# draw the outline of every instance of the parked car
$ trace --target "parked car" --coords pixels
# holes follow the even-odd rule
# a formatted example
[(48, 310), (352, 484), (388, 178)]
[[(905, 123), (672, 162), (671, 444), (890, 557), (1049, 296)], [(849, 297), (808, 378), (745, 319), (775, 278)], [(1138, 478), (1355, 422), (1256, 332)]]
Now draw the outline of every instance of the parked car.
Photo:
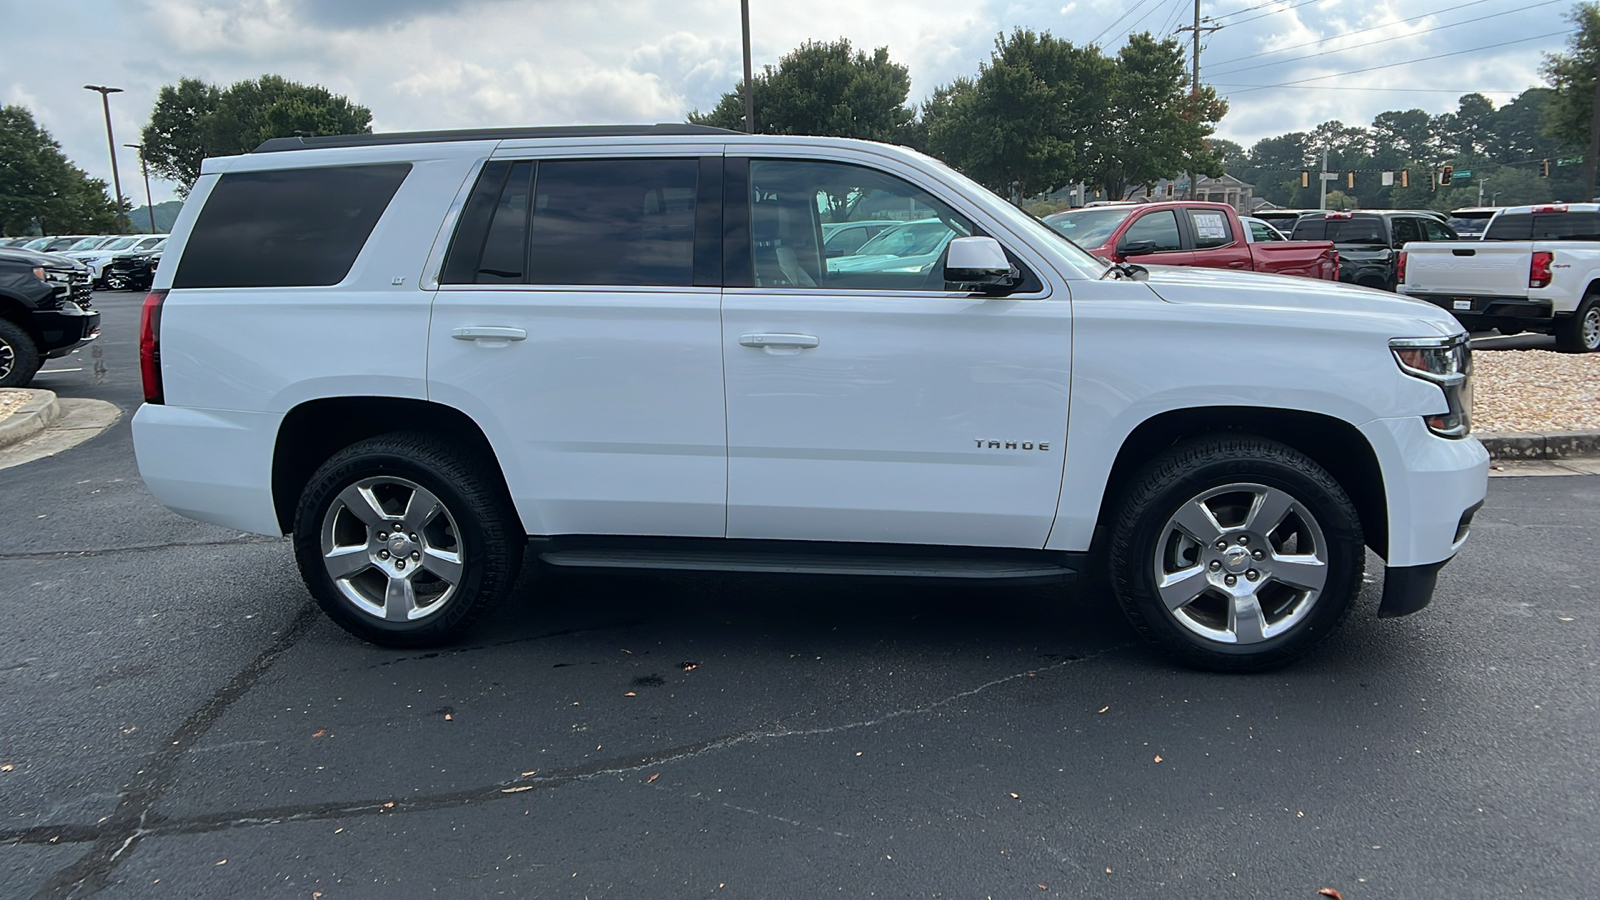
[(1447, 223), (1460, 239), (1472, 239), (1481, 238), (1490, 220), (1500, 207), (1473, 207), (1454, 210), (1449, 215)]
[(1255, 217), (1242, 217), (1239, 218), (1244, 225), (1243, 233), (1246, 240), (1252, 243), (1267, 243), (1288, 240), (1287, 236), (1268, 222)]
[(1364, 287), (1394, 291), (1398, 280), (1399, 251), (1409, 244), (1427, 241), (1453, 241), (1458, 237), (1435, 213), (1419, 210), (1354, 211), (1309, 213), (1298, 219), (1291, 235), (1292, 240), (1321, 239), (1331, 240), (1338, 249), (1340, 263), (1339, 280)]
[(1309, 212), (1318, 212), (1322, 210), (1292, 209), (1274, 209), (1270, 210), (1261, 210), (1251, 214), (1256, 218), (1260, 219), (1269, 223), (1286, 235), (1291, 232), (1296, 221), (1303, 215)]
[(1600, 351), (1600, 205), (1575, 203), (1520, 206), (1502, 209), (1492, 218), (1481, 240), (1408, 245), (1401, 257), (1399, 292), (1449, 309), (1463, 325), (1473, 330), (1494, 328), (1507, 335), (1530, 331), (1555, 335), (1558, 349), (1569, 353)]
[(939, 218), (929, 218), (894, 225), (862, 244), (854, 254), (828, 259), (826, 263), (828, 272), (861, 274), (882, 272), (923, 274), (931, 272), (949, 243), (958, 233)]
[(862, 245), (886, 229), (901, 224), (897, 221), (888, 219), (869, 219), (857, 221), (822, 223), (823, 243), (826, 257), (831, 258), (851, 255), (857, 252)]
[(22, 387), (31, 381), (45, 360), (62, 356), (98, 336), (100, 316), (91, 303), (88, 270), (79, 262), (64, 257), (14, 249), (0, 249), (0, 387)]
[(87, 237), (82, 235), (66, 236), (55, 235), (37, 238), (25, 244), (21, 248), (32, 252), (51, 253), (58, 253)]
[(21, 236), (19, 237), (11, 237), (0, 239), (0, 249), (11, 248), (19, 248), (23, 245), (37, 239), (31, 236)]
[(1094, 255), (1116, 263), (1137, 257), (1142, 264), (1239, 269), (1333, 280), (1338, 277), (1339, 260), (1332, 243), (1325, 241), (1303, 241), (1272, 243), (1253, 242), (1236, 212), (1227, 204), (1197, 201), (1171, 201), (1154, 203), (1072, 210), (1045, 217), (1044, 222)]
[[(1103, 563), (1122, 608), (1141, 632), (1190, 665), (1233, 671), (1280, 665), (1307, 653), (1354, 609), (1369, 547), (1386, 561), (1379, 615), (1411, 614), (1431, 601), (1438, 571), (1460, 549), (1487, 488), (1488, 455), (1470, 433), (1470, 350), (1460, 325), (1436, 307), (1332, 283), (1248, 273), (1108, 264), (961, 174), (907, 148), (837, 138), (749, 135), (685, 124), (284, 138), (202, 167), (143, 307), (139, 340), (145, 400), (131, 424), (140, 472), (156, 499), (181, 513), (248, 532), (289, 534), (309, 593), (347, 631), (380, 645), (415, 646), (459, 639), (486, 608), (510, 595), (528, 544), (546, 565), (940, 578), (969, 584), (1063, 579)], [(954, 232), (931, 270), (836, 271), (825, 255), (819, 221), (874, 207), (903, 209)]]
[(166, 238), (160, 233), (114, 237), (92, 249), (84, 250), (70, 250), (62, 254), (81, 260), (88, 266), (93, 284), (96, 289), (108, 287), (104, 269), (108, 263), (117, 256), (135, 254), (148, 251)]
[(147, 290), (152, 283), (168, 239), (163, 237), (147, 250), (113, 257), (103, 268), (103, 280), (108, 290)]

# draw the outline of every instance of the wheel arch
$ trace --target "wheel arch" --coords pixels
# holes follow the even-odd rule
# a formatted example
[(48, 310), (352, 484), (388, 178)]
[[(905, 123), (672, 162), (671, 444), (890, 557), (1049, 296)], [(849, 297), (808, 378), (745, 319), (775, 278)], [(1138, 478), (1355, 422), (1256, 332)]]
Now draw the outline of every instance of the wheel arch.
[(1343, 487), (1357, 510), (1368, 547), (1386, 558), (1389, 541), (1388, 508), (1381, 467), (1369, 440), (1352, 424), (1336, 417), (1306, 411), (1244, 407), (1201, 407), (1166, 411), (1143, 421), (1125, 437), (1111, 468), (1096, 521), (1097, 543), (1122, 505), (1133, 478), (1153, 457), (1182, 440), (1220, 432), (1243, 432), (1274, 440), (1300, 451), (1322, 466)]
[(0, 293), (0, 319), (4, 319), (14, 324), (25, 332), (36, 342), (40, 339), (39, 332), (28, 307), (20, 300), (6, 293)]
[(358, 441), (383, 434), (403, 431), (437, 434), (468, 446), (492, 465), (504, 486), (504, 472), (484, 431), (472, 418), (455, 408), (420, 399), (370, 396), (327, 398), (305, 401), (287, 412), (278, 429), (273, 453), (271, 480), (273, 504), (282, 533), (291, 533), (300, 495), (318, 466), (338, 451)]

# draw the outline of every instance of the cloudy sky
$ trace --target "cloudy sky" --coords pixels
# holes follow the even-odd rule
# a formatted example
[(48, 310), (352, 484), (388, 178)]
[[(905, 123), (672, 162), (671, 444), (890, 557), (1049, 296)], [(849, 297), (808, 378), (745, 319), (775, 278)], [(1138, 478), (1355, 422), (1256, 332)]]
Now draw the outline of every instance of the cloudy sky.
[[(81, 168), (110, 180), (100, 99), (82, 84), (124, 87), (110, 99), (117, 143), (135, 143), (160, 88), (188, 75), (223, 85), (267, 73), (326, 86), (372, 109), (375, 131), (518, 125), (680, 121), (688, 109), (708, 109), (736, 83), (740, 69), (739, 0), (0, 0), (0, 102), (27, 106)], [(1203, 13), (1225, 27), (1205, 39), (1202, 78), (1231, 99), (1219, 135), (1244, 144), (1334, 118), (1361, 125), (1385, 109), (1451, 110), (1461, 92), (1482, 91), (1499, 104), (1537, 83), (1542, 54), (1563, 50), (1572, 0), (1201, 0)], [(913, 102), (955, 77), (974, 74), (1000, 32), (1022, 26), (1114, 50), (1130, 29), (1165, 34), (1193, 17), (1193, 0), (750, 0), (755, 65), (770, 64), (803, 41), (848, 38), (859, 47), (888, 46), (892, 58), (910, 67)], [(118, 146), (125, 195), (140, 195), (136, 153)], [(157, 202), (172, 195), (169, 186), (155, 183)]]

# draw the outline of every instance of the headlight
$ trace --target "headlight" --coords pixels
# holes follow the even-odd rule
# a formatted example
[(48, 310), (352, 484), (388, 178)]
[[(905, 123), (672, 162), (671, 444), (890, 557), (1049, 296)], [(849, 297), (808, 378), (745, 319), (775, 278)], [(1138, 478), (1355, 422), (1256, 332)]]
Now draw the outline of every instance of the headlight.
[(1408, 375), (1432, 382), (1439, 386), (1444, 395), (1448, 410), (1445, 414), (1424, 416), (1424, 421), (1432, 432), (1443, 437), (1462, 438), (1470, 434), (1472, 397), (1471, 374), (1471, 353), (1466, 334), (1443, 338), (1396, 338), (1389, 342), (1392, 353), (1402, 371)]

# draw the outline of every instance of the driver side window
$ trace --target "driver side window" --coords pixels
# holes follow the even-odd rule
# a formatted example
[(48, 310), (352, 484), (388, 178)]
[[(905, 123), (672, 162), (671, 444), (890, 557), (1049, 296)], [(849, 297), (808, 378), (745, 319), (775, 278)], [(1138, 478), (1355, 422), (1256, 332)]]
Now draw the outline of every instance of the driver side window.
[(1155, 252), (1177, 251), (1182, 249), (1176, 216), (1172, 210), (1162, 210), (1148, 213), (1137, 219), (1126, 231), (1122, 241), (1123, 244), (1146, 240), (1155, 242)]
[[(752, 160), (750, 164), (750, 244), (756, 287), (903, 290), (944, 290), (943, 265), (946, 247), (954, 237), (976, 234), (974, 224), (928, 193), (899, 178), (859, 166), (818, 161)], [(854, 246), (832, 240), (847, 223), (867, 223), (871, 236)]]

